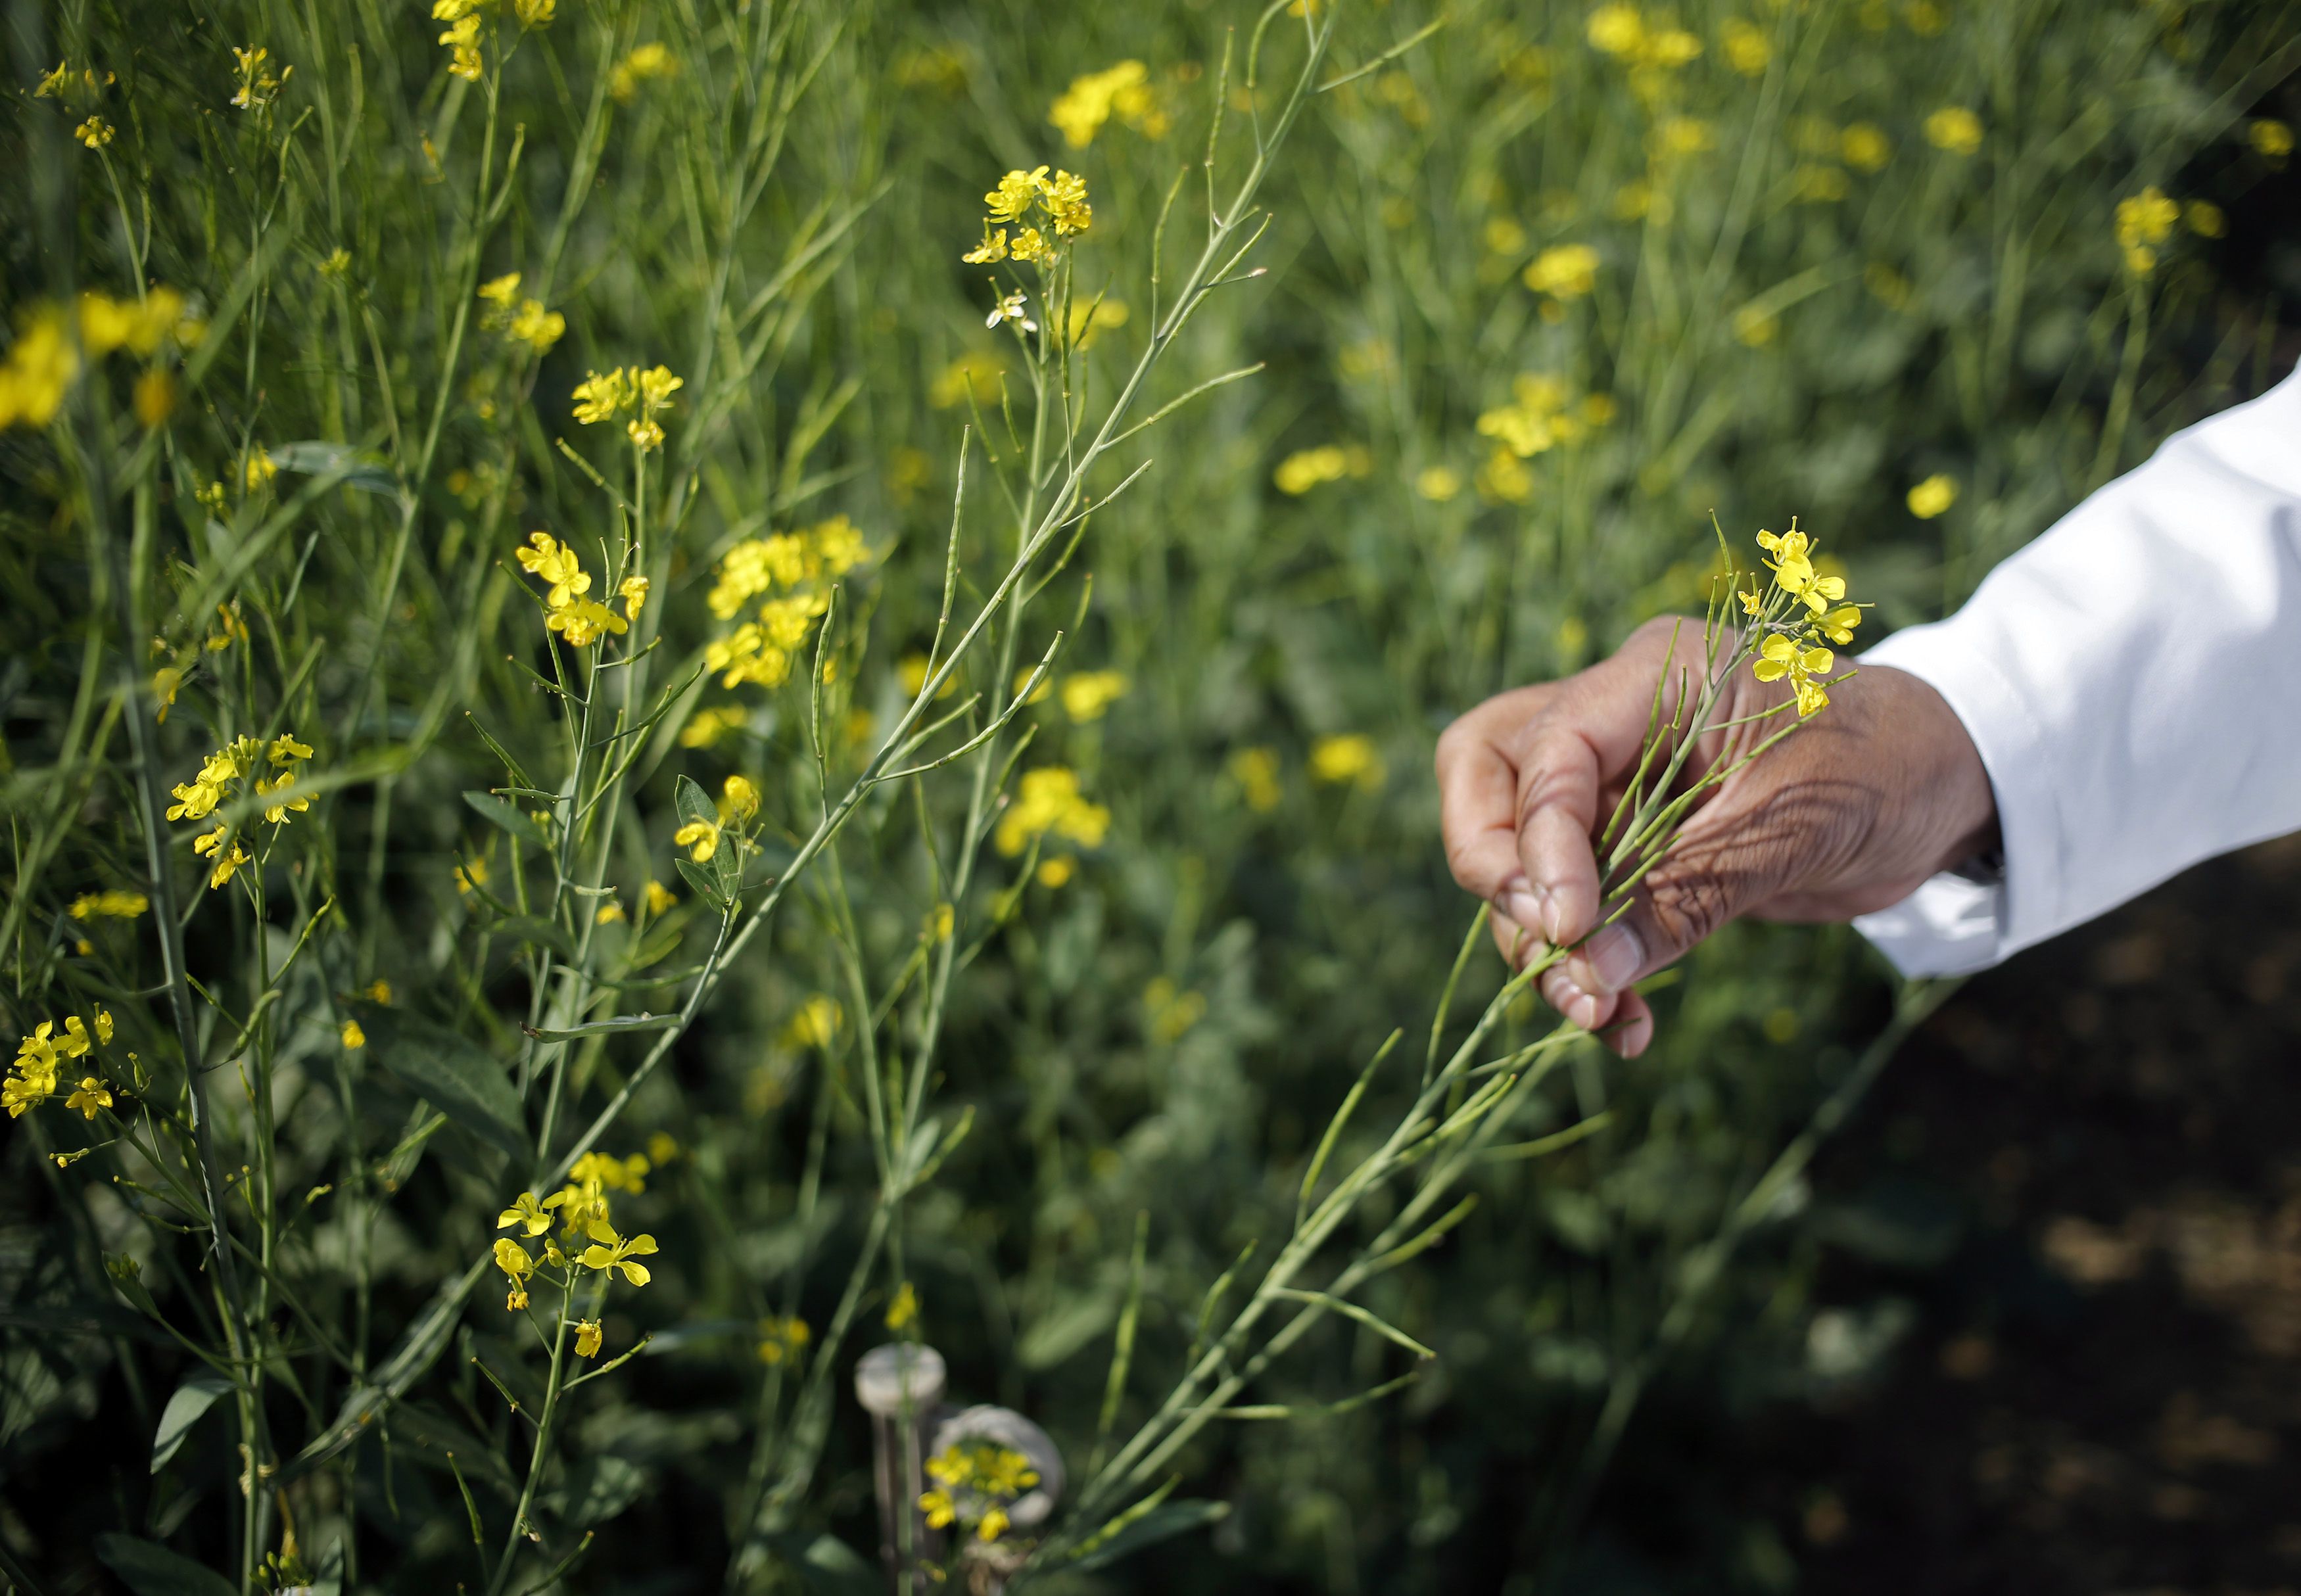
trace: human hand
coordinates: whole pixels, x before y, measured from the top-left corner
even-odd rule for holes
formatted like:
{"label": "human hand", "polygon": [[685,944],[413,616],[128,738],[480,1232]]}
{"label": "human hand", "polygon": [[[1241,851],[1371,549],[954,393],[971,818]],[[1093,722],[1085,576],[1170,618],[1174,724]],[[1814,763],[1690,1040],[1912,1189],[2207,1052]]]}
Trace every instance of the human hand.
{"label": "human hand", "polygon": [[[1627,913],[1600,930],[1600,870],[1592,839],[1619,801],[1640,760],[1658,677],[1669,670],[1665,723],[1681,668],[1703,679],[1702,625],[1661,618],[1643,625],[1612,657],[1563,681],[1502,692],[1457,720],[1439,740],[1436,759],[1446,855],[1457,882],[1494,906],[1494,933],[1505,956],[1520,966],[1549,944],[1573,949],[1540,979],[1544,998],[1618,1053],[1634,1057],[1652,1041],[1653,1012],[1630,987],[1740,915],[1793,921],[1840,921],[1895,904],[1933,873],[1971,857],[1994,841],[1997,817],[1987,775],[1960,720],[1930,685],[1891,667],[1871,666],[1829,686],[1829,707],[1703,796],[1668,855],[1644,878]],[[1786,701],[1786,683],[1761,683],[1745,669],[1736,671],[1719,723],[1738,720]],[[1697,743],[1680,785],[1697,780],[1727,749],[1726,734],[1712,732]]]}

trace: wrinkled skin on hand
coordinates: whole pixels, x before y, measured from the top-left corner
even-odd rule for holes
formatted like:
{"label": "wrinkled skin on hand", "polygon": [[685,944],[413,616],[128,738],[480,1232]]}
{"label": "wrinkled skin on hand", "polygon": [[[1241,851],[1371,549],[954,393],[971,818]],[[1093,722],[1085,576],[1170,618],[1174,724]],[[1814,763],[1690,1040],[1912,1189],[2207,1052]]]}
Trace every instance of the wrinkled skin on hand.
{"label": "wrinkled skin on hand", "polygon": [[[1494,933],[1504,954],[1521,966],[1548,944],[1584,943],[1541,979],[1544,998],[1625,1057],[1639,1054],[1653,1039],[1653,1013],[1631,987],[1739,915],[1790,921],[1841,921],[1895,904],[1930,875],[1995,844],[1996,810],[1987,773],[1960,721],[1930,685],[1886,666],[1866,667],[1829,682],[1830,706],[1700,799],[1668,856],[1644,879],[1627,914],[1598,932],[1601,868],[1593,844],[1638,765],[1658,676],[1669,667],[1662,720],[1669,720],[1683,669],[1698,698],[1704,667],[1700,620],[1647,622],[1610,658],[1566,680],[1502,692],[1458,719],[1439,740],[1436,760],[1447,858],[1457,882],[1494,906]],[[1759,683],[1745,664],[1723,690],[1717,723],[1736,721],[1788,700],[1787,683]],[[1705,733],[1686,763],[1689,780],[1787,723],[1780,716],[1739,731]]]}

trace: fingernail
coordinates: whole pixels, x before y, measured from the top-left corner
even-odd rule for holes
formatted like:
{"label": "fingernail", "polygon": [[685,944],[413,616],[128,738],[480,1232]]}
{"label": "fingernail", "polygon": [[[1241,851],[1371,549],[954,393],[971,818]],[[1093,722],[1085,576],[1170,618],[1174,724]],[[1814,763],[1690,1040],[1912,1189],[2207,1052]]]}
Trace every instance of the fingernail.
{"label": "fingernail", "polygon": [[1568,938],[1568,928],[1565,923],[1561,905],[1544,889],[1537,889],[1540,892],[1541,912],[1541,925],[1544,937],[1554,946],[1563,945]]}
{"label": "fingernail", "polygon": [[1586,1031],[1595,1031],[1600,1022],[1600,1003],[1597,998],[1586,994],[1578,994],[1569,1000],[1562,1011],[1569,1019]]}
{"label": "fingernail", "polygon": [[1502,911],[1507,917],[1531,932],[1546,935],[1541,897],[1522,880],[1504,891]]}
{"label": "fingernail", "polygon": [[1627,923],[1617,923],[1595,934],[1582,948],[1582,959],[1594,980],[1610,993],[1621,990],[1635,980],[1644,962],[1644,950],[1638,935]]}

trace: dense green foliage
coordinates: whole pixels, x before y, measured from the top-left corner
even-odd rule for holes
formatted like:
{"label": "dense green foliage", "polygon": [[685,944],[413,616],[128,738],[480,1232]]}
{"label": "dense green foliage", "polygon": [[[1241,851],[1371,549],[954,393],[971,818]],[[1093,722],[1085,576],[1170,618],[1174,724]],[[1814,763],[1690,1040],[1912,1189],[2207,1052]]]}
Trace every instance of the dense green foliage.
{"label": "dense green foliage", "polygon": [[[2263,383],[2274,329],[2259,197],[2291,150],[2268,98],[2301,56],[2292,4],[2121,0],[1693,0],[1673,11],[1464,0],[1393,61],[1306,101],[1249,213],[1227,211],[1325,25],[1324,85],[1441,20],[1422,0],[1272,11],[1251,88],[1254,7],[502,0],[479,7],[467,79],[447,18],[404,0],[18,1],[0,145],[0,288],[13,329],[0,378],[0,795],[12,835],[1,947],[12,1036],[104,1011],[118,1031],[0,1137],[0,1550],[41,1591],[266,1587],[283,1552],[343,1591],[849,1589],[799,1554],[823,1533],[874,1556],[868,1435],[848,1379],[888,1322],[949,1357],[955,1393],[1034,1416],[1084,1478],[1184,1374],[1207,1291],[1249,1242],[1283,1244],[1321,1133],[1383,1038],[1409,1032],[1335,1145],[1335,1172],[1372,1152],[1504,974],[1484,945],[1448,986],[1469,915],[1440,856],[1428,756],[1446,720],[1494,690],[1585,664],[1647,614],[1703,603],[1715,514],[1737,537],[1798,517],[1858,574],[1876,629],[1924,618],[2171,430]],[[1701,1521],[1690,1482],[1635,1574],[1585,1558],[1596,1477],[1667,1352],[1717,1347],[1687,1404],[1736,1409],[1819,1389],[1891,1340],[1887,1315],[1810,1333],[1817,1237],[1781,1154],[1853,1066],[1889,1007],[1880,968],[1843,932],[1739,927],[1660,984],[1661,1044],[1630,1065],[1584,1045],[1511,1107],[1467,1220],[1360,1299],[1435,1358],[1329,1316],[1239,1400],[1305,1414],[1209,1425],[1172,1458],[1180,1496],[1229,1504],[1219,1524],[1045,1589],[1523,1591],[1577,1560],[1594,1583],[1781,1589],[1795,1571],[1764,1527]],[[548,1195],[591,1138],[651,1167],[614,1216],[660,1249],[595,1313],[615,1370],[573,1391],[530,1474],[554,1357],[497,1299],[497,1215],[526,1187]],[[985,321],[1012,267],[962,264],[1001,171],[1074,170],[1093,197],[1037,343]],[[219,889],[163,796],[238,737],[307,744],[305,812],[222,794],[256,857]],[[990,616],[916,763],[966,741],[1063,634],[1049,685],[993,742],[913,780],[870,782],[950,593],[953,631]],[[783,681],[727,681],[730,555],[791,531],[809,603]],[[1096,462],[1051,542],[1026,476],[1138,372],[1154,329],[1172,331],[1128,420],[1249,365]],[[599,575],[650,579],[623,636],[576,647],[515,554],[541,528]],[[676,373],[659,450],[573,411],[594,372]],[[757,849],[674,845],[735,775],[757,785]],[[1215,213],[1251,253],[1178,327],[1172,313]],[[1374,1191],[1322,1258],[1369,1243],[1410,1188]],[[75,1113],[62,1095],[90,1068],[116,1101]],[[127,331],[54,309],[103,294]],[[548,1035],[623,1015],[689,1024]],[[1524,1001],[1497,1028],[1515,1046],[1544,1025]],[[1379,1402],[1309,1415],[1413,1373]]]}

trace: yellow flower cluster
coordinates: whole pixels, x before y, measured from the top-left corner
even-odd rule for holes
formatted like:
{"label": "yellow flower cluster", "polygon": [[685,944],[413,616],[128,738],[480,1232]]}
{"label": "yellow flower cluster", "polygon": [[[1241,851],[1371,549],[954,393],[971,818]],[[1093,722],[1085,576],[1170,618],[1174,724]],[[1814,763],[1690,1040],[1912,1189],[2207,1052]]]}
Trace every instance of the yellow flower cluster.
{"label": "yellow flower cluster", "polygon": [[[1084,178],[1058,170],[1050,178],[1047,165],[1028,171],[1011,170],[983,196],[986,212],[982,245],[961,256],[966,263],[985,264],[1008,260],[1052,265],[1061,242],[1085,233],[1092,227],[1092,209]],[[1051,239],[1037,222],[1041,221],[1052,230]]]}
{"label": "yellow flower cluster", "polygon": [[716,617],[731,621],[763,595],[769,595],[751,617],[706,647],[706,667],[722,673],[722,686],[732,688],[750,681],[773,689],[788,680],[793,656],[829,606],[829,587],[874,557],[860,531],[846,515],[835,515],[801,532],[781,533],[739,542],[722,559],[706,604]]}
{"label": "yellow flower cluster", "polygon": [[[613,1227],[608,1191],[641,1195],[651,1161],[639,1153],[623,1159],[588,1152],[571,1167],[569,1183],[540,1203],[533,1191],[524,1191],[498,1216],[498,1229],[517,1229],[531,1240],[550,1230],[556,1219],[562,1228],[558,1239],[547,1239],[540,1260],[515,1238],[499,1238],[494,1244],[495,1263],[511,1281],[506,1307],[515,1312],[528,1307],[526,1283],[540,1266],[563,1271],[563,1284],[573,1287],[573,1270],[581,1267],[611,1276],[619,1271],[634,1288],[648,1284],[652,1275],[645,1266],[630,1260],[658,1251],[651,1233],[623,1237]],[[590,1344],[586,1349],[584,1332],[579,1328],[578,1354],[590,1358],[598,1350],[597,1323],[585,1321]],[[578,1237],[590,1243],[579,1252],[573,1249]]]}
{"label": "yellow flower cluster", "polygon": [[651,41],[636,46],[612,69],[609,79],[609,93],[618,103],[628,104],[635,98],[641,82],[668,79],[678,74],[678,61],[663,43]]}
{"label": "yellow flower cluster", "polygon": [[565,332],[565,316],[548,310],[540,299],[518,297],[523,274],[514,272],[491,280],[481,286],[477,297],[489,307],[481,313],[481,327],[502,333],[515,342],[523,343],[538,355],[547,352]]}
{"label": "yellow flower cluster", "polygon": [[811,1328],[803,1318],[795,1316],[786,1318],[766,1317],[759,1322],[760,1340],[757,1345],[757,1354],[762,1362],[771,1366],[780,1365],[787,1360],[796,1361],[811,1341]]}
{"label": "yellow flower cluster", "polygon": [[1577,399],[1564,379],[1550,374],[1525,373],[1513,380],[1511,402],[1483,412],[1475,422],[1477,435],[1494,439],[1494,447],[1477,476],[1477,487],[1488,498],[1521,505],[1532,497],[1534,481],[1523,461],[1562,445],[1570,445],[1612,421],[1616,406],[1611,396],[1592,393]]}
{"label": "yellow flower cluster", "polygon": [[644,371],[637,367],[615,368],[604,374],[592,371],[573,392],[574,419],[586,426],[610,420],[628,410],[637,412],[626,426],[627,436],[641,454],[661,447],[665,434],[657,418],[671,408],[673,394],[684,386],[682,380],[660,364]]}
{"label": "yellow flower cluster", "polygon": [[[88,1022],[77,1015],[66,1017],[63,1035],[57,1035],[54,1022],[42,1022],[30,1035],[22,1037],[9,1077],[0,1083],[0,1100],[11,1118],[19,1117],[62,1091],[63,1065],[89,1056],[96,1047],[111,1042],[114,1023],[107,1011],[98,1007]],[[67,1098],[66,1106],[92,1121],[99,1109],[112,1108],[113,1095],[100,1077],[88,1074]]]}
{"label": "yellow flower cluster", "polygon": [[528,545],[515,551],[522,568],[548,584],[546,626],[576,648],[585,647],[610,633],[619,635],[627,631],[627,617],[635,621],[644,606],[649,589],[648,578],[636,575],[626,577],[616,589],[627,616],[616,616],[605,603],[587,597],[593,581],[571,547],[540,531],[529,534]]}
{"label": "yellow flower cluster", "polygon": [[1088,723],[1102,718],[1109,705],[1126,694],[1130,685],[1127,678],[1119,672],[1105,670],[1072,674],[1064,678],[1059,689],[1062,705],[1069,719],[1077,723]]}
{"label": "yellow flower cluster", "polygon": [[1791,531],[1778,535],[1761,530],[1755,540],[1772,557],[1765,562],[1773,577],[1771,592],[1761,592],[1754,584],[1737,594],[1741,606],[1765,632],[1753,672],[1759,681],[1788,681],[1794,691],[1801,720],[1826,707],[1829,700],[1818,678],[1834,669],[1834,655],[1827,644],[1849,645],[1862,619],[1862,606],[1845,602],[1846,585],[1843,577],[1820,574],[1812,561],[1812,541],[1793,523]]}
{"label": "yellow flower cluster", "polygon": [[[312,757],[313,750],[287,732],[267,745],[256,737],[242,736],[207,756],[195,779],[171,789],[176,802],[165,812],[168,821],[207,819],[237,783],[249,780],[251,795],[262,800],[263,819],[275,826],[284,824],[289,813],[308,812],[311,798],[294,791],[299,766]],[[211,861],[210,890],[221,889],[252,857],[228,822],[219,820],[213,830],[193,840],[194,853]],[[272,768],[270,775],[257,773],[265,762]]]}
{"label": "yellow flower cluster", "polygon": [[2128,268],[2136,277],[2146,277],[2154,271],[2158,260],[2157,247],[2167,240],[2182,214],[2180,206],[2155,186],[2149,186],[2138,195],[2120,200],[2115,207],[2115,233]]}
{"label": "yellow flower cluster", "polygon": [[[0,368],[0,430],[19,423],[39,429],[52,422],[79,370],[81,353],[97,359],[121,348],[149,358],[172,337],[180,344],[196,343],[204,330],[199,322],[186,318],[184,296],[171,288],[152,288],[140,301],[114,300],[101,293],[85,292],[77,300],[78,348],[74,347],[70,322],[53,305],[35,310],[24,322]],[[139,383],[137,404],[139,418],[151,426],[165,415],[148,416],[144,388]]]}
{"label": "yellow flower cluster", "polygon": [[92,918],[111,918],[131,919],[138,917],[148,911],[149,900],[145,894],[121,890],[106,890],[96,893],[80,895],[69,906],[68,913],[74,920],[86,921]]}
{"label": "yellow flower cluster", "polygon": [[1008,1510],[1017,1499],[1040,1483],[1040,1475],[1024,1454],[990,1441],[966,1440],[955,1442],[926,1461],[926,1472],[937,1483],[918,1499],[930,1527],[941,1528],[961,1521],[983,1542],[996,1542],[1011,1525]]}
{"label": "yellow flower cluster", "polygon": [[1622,62],[1629,70],[1629,83],[1634,94],[1651,104],[1667,92],[1671,74],[1698,58],[1703,52],[1703,41],[1695,35],[1664,20],[1650,18],[1631,4],[1604,4],[1590,13],[1585,34],[1593,47]]}
{"label": "yellow flower cluster", "polygon": [[1001,815],[995,832],[995,844],[1001,854],[1010,857],[1019,855],[1033,841],[1050,833],[1088,849],[1101,846],[1112,815],[1107,807],[1090,802],[1082,795],[1075,772],[1066,766],[1045,766],[1024,773],[1016,798]]}
{"label": "yellow flower cluster", "polygon": [[242,110],[261,110],[270,107],[294,71],[293,65],[283,68],[277,79],[271,76],[265,67],[269,50],[254,45],[243,49],[234,46],[232,52],[236,59],[238,88],[230,104]]}
{"label": "yellow flower cluster", "polygon": [[1153,140],[1164,138],[1172,124],[1149,85],[1149,73],[1143,63],[1130,58],[1101,71],[1077,76],[1050,107],[1048,121],[1062,131],[1071,148],[1085,148],[1112,116]]}
{"label": "yellow flower cluster", "polygon": [[1327,445],[1291,454],[1274,470],[1273,481],[1285,494],[1300,497],[1321,485],[1348,477],[1363,478],[1372,472],[1372,455],[1364,446]]}
{"label": "yellow flower cluster", "polygon": [[1927,138],[1936,147],[1960,156],[1970,156],[1978,152],[1983,141],[1984,130],[1979,115],[1965,107],[1950,106],[1939,109],[1929,115],[1923,125]]}
{"label": "yellow flower cluster", "polygon": [[431,19],[449,25],[438,36],[437,42],[452,52],[448,70],[454,76],[474,82],[481,77],[485,63],[480,46],[481,21],[477,14],[481,0],[434,0]]}
{"label": "yellow flower cluster", "polygon": [[1528,289],[1560,302],[1586,296],[1594,291],[1601,259],[1595,248],[1584,244],[1558,245],[1542,251],[1525,269],[1520,278]]}

